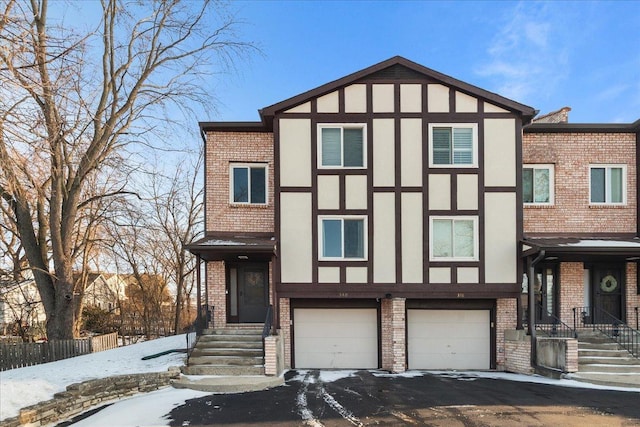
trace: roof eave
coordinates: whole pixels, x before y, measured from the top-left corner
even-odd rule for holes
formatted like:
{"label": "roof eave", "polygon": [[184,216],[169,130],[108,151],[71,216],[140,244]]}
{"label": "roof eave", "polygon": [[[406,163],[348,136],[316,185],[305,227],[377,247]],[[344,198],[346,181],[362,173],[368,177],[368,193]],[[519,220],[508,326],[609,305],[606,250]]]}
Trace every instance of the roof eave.
{"label": "roof eave", "polygon": [[420,73],[479,97],[486,99],[500,106],[521,114],[525,124],[531,121],[536,112],[533,108],[464,82],[421,65],[400,56],[395,56],[389,59],[323,85],[259,110],[263,122],[270,122],[277,112],[288,109],[305,102],[311,98],[318,97],[354,82],[374,73],[394,65],[401,65]]}

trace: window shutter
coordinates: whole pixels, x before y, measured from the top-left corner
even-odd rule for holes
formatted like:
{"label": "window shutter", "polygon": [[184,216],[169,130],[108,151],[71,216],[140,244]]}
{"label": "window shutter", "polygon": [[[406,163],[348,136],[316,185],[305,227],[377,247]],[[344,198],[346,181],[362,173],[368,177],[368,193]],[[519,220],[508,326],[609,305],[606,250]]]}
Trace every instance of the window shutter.
{"label": "window shutter", "polygon": [[341,128],[322,128],[322,166],[341,166]]}
{"label": "window shutter", "polygon": [[455,128],[453,131],[453,148],[454,146],[453,161],[454,164],[473,164],[473,133],[471,128]]}
{"label": "window shutter", "polygon": [[344,134],[344,167],[363,167],[363,132],[361,128],[347,128],[343,130]]}
{"label": "window shutter", "polygon": [[433,128],[432,133],[433,141],[432,139],[433,155],[433,164],[451,164],[451,128]]}

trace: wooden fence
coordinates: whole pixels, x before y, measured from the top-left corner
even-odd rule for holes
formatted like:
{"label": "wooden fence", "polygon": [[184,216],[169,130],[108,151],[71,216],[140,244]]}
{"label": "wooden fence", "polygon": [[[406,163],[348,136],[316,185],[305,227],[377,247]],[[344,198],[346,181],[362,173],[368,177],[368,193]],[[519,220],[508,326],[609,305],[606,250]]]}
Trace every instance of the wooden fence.
{"label": "wooden fence", "polygon": [[57,340],[49,342],[39,343],[28,343],[0,344],[0,371],[45,363],[105,350],[117,347],[117,333],[113,333],[84,339],[66,340]]}

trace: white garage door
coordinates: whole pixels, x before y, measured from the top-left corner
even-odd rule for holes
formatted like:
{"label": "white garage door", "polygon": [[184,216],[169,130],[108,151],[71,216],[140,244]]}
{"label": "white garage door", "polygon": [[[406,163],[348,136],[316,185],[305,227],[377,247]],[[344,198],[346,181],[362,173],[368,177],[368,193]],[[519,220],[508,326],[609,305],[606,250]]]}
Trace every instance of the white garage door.
{"label": "white garage door", "polygon": [[294,351],[296,368],[378,368],[378,341],[377,312],[375,308],[355,309],[319,309],[301,308],[294,310]]}
{"label": "white garage door", "polygon": [[424,310],[412,309],[407,312],[408,320],[408,363],[409,369],[490,369],[490,310]]}

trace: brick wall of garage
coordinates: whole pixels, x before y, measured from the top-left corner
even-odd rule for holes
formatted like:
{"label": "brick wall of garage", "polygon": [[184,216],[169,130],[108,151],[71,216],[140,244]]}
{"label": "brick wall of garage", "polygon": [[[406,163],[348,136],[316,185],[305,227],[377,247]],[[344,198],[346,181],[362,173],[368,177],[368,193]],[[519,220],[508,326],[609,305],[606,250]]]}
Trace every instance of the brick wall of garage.
{"label": "brick wall of garage", "polygon": [[496,370],[505,370],[505,352],[508,351],[505,345],[504,331],[508,329],[515,329],[517,321],[517,302],[515,298],[502,298],[496,300]]}
{"label": "brick wall of garage", "polygon": [[406,369],[406,298],[394,298],[390,299],[381,299],[381,336],[382,358],[381,365],[383,369],[393,372],[404,372]]}
{"label": "brick wall of garage", "polygon": [[292,359],[291,355],[292,350],[291,333],[291,317],[290,298],[279,298],[280,325],[283,342],[284,352],[284,366],[286,370],[292,367]]}

